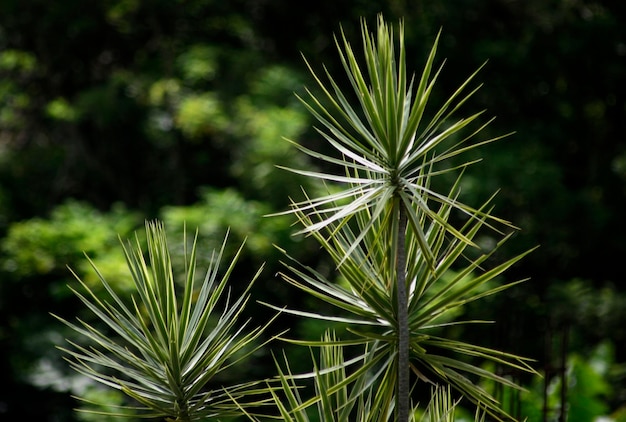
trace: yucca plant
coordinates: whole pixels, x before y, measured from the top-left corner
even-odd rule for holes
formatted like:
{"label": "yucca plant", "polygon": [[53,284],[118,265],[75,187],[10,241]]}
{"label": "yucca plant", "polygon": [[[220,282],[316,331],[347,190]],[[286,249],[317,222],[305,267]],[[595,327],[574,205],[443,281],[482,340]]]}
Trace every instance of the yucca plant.
{"label": "yucca plant", "polygon": [[181,422],[228,417],[241,414],[233,398],[253,406],[262,405],[261,393],[266,392],[266,388],[257,388],[254,382],[208,390],[206,385],[219,374],[244,359],[264,344],[257,341],[266,326],[251,328],[246,322],[239,324],[238,319],[249,297],[249,286],[238,298],[232,299],[227,284],[237,261],[238,252],[220,276],[220,267],[226,239],[221,250],[213,253],[210,266],[200,286],[196,282],[196,240],[189,253],[185,253],[186,265],[184,278],[179,284],[175,278],[164,228],[161,222],[148,222],[146,226],[148,263],[138,237],[123,247],[136,292],[130,303],[116,294],[105,278],[92,263],[93,268],[110,297],[106,299],[98,296],[77,277],[83,292],[72,290],[105,327],[98,327],[81,320],[75,323],[60,319],[91,344],[84,346],[71,341],[72,348],[61,348],[68,356],[71,366],[79,372],[105,385],[123,391],[138,404],[129,408],[141,417],[150,418],[159,417]]}
{"label": "yucca plant", "polygon": [[[355,420],[362,422],[386,420],[393,411],[393,401],[385,403],[386,395],[373,396],[374,391],[372,383],[367,381],[373,379],[365,365],[348,375],[344,358],[342,342],[338,341],[334,333],[327,332],[324,336],[319,355],[319,365],[313,355],[312,359],[315,369],[309,374],[293,375],[288,358],[285,354],[282,363],[276,361],[280,387],[271,390],[281,420],[292,422],[308,422],[312,419],[327,422],[337,422]],[[312,378],[316,394],[313,398],[305,399],[300,393],[301,387],[297,381],[304,378]],[[248,414],[250,419],[257,422],[261,420]],[[366,358],[375,357],[365,353]],[[309,409],[315,405],[314,410]]]}
{"label": "yucca plant", "polygon": [[[319,350],[319,362],[313,357],[314,372],[307,374],[294,375],[290,368],[289,359],[285,356],[282,366],[277,362],[281,389],[275,388],[272,392],[281,420],[289,422],[308,422],[312,420],[323,422],[342,422],[346,421],[373,422],[392,420],[394,409],[393,391],[385,390],[384,386],[376,383],[377,375],[368,369],[367,362],[359,362],[359,368],[349,373],[346,366],[354,363],[355,359],[346,362],[344,358],[344,342],[340,341],[333,332],[327,332],[323,337]],[[424,422],[455,422],[455,410],[460,400],[453,400],[449,386],[434,386],[431,390],[431,397],[426,407],[421,409],[418,405],[411,405],[410,420]],[[297,380],[312,377],[316,394],[314,398],[304,399],[300,393],[302,386],[298,385]],[[484,422],[484,413],[477,409],[475,422]],[[391,365],[384,363],[377,365],[379,371],[390,371]],[[361,356],[367,359],[375,359],[379,357],[366,353]],[[257,422],[262,420],[248,414],[250,420]],[[360,361],[360,356],[355,361]]]}
{"label": "yucca plant", "polygon": [[[393,400],[373,381],[377,378],[366,370],[368,365],[364,365],[349,375],[345,364],[343,343],[336,336],[334,332],[325,332],[319,352],[319,365],[314,355],[312,359],[315,370],[310,374],[293,375],[289,363],[289,359],[285,356],[283,366],[277,362],[278,375],[282,388],[271,390],[282,421],[290,422],[308,422],[312,420],[323,422],[342,422],[346,421],[375,422],[391,420],[393,416]],[[453,422],[458,401],[453,401],[449,387],[433,387],[430,401],[422,412],[417,406],[412,407],[411,420],[423,422]],[[303,399],[297,380],[311,376],[313,380],[316,396],[308,399]],[[389,370],[389,365],[379,365],[379,371]],[[250,420],[260,422],[260,419],[248,414]],[[476,421],[480,422],[484,419],[477,413]],[[311,413],[310,408],[315,404],[315,410]],[[373,356],[365,354],[369,359]],[[419,412],[422,417],[416,416]]]}
{"label": "yucca plant", "polygon": [[[453,400],[450,387],[439,386],[432,389],[431,399],[420,420],[423,422],[452,422],[456,421],[456,411],[459,400],[455,401]],[[476,422],[485,422],[485,413],[478,408],[475,415],[474,420]]]}
{"label": "yucca plant", "polygon": [[[497,285],[496,278],[523,257],[525,253],[487,269],[485,265],[495,252],[511,235],[505,235],[494,249],[478,251],[476,239],[480,229],[487,227],[500,237],[500,230],[513,231],[512,225],[494,216],[491,199],[476,209],[459,201],[460,183],[464,169],[476,161],[470,161],[454,166],[449,163],[459,155],[500,138],[474,140],[488,122],[477,125],[481,112],[457,118],[458,110],[477,90],[468,88],[475,76],[475,71],[439,108],[429,109],[429,100],[441,70],[433,71],[439,36],[435,41],[419,80],[409,79],[406,67],[403,25],[399,25],[397,44],[393,29],[379,15],[376,34],[371,34],[366,23],[362,22],[364,65],[359,62],[353,49],[343,33],[335,40],[352,92],[346,92],[332,75],[326,72],[326,82],[309,66],[318,84],[319,94],[309,91],[309,98],[301,99],[321,125],[317,130],[335,153],[318,152],[294,143],[304,153],[340,169],[336,173],[286,169],[334,185],[327,195],[294,203],[288,212],[297,215],[303,226],[302,233],[312,234],[335,261],[343,285],[329,280],[311,268],[303,268],[296,263],[287,263],[288,271],[282,275],[288,282],[341,310],[341,317],[290,310],[285,311],[305,317],[347,323],[355,338],[340,344],[359,344],[362,348],[361,365],[377,376],[378,392],[395,400],[393,421],[406,422],[410,415],[411,371],[418,380],[448,383],[496,418],[506,417],[496,400],[472,381],[471,377],[482,377],[513,387],[511,382],[470,362],[467,357],[485,359],[523,371],[533,371],[524,359],[507,353],[436,336],[436,329],[444,325],[464,323],[446,319],[453,312],[467,303],[510,287],[515,283]],[[450,188],[444,192],[431,189],[432,178],[456,170],[460,174]],[[302,341],[305,346],[326,346],[328,342]],[[451,223],[453,215],[464,221],[459,226]]]}

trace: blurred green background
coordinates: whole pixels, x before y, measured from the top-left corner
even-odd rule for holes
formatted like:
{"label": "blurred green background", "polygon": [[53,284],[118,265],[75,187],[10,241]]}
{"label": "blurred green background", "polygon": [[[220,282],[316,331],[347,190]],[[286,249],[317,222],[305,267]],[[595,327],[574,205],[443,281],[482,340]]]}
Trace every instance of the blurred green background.
{"label": "blurred green background", "polygon": [[[569,407],[568,420],[586,422],[604,416],[626,421],[626,166],[626,2],[582,0],[359,0],[299,2],[284,0],[61,0],[0,0],[0,371],[0,419],[52,421],[103,420],[75,414],[71,409],[85,406],[71,397],[74,393],[115,404],[123,398],[72,373],[56,348],[71,334],[49,314],[90,318],[66,287],[74,282],[68,266],[94,287],[98,284],[83,255],[87,253],[120,292],[130,288],[119,241],[142,231],[144,219],[164,219],[174,250],[183,243],[182,232],[199,230],[200,248],[207,258],[230,226],[232,251],[247,237],[246,249],[237,273],[242,287],[265,261],[265,269],[253,292],[254,298],[281,306],[320,307],[276,279],[281,257],[274,244],[322,272],[332,273],[329,262],[309,239],[294,237],[291,218],[262,216],[287,209],[290,197],[298,197],[301,185],[313,191],[311,184],[274,166],[315,167],[281,137],[291,138],[311,148],[324,148],[309,116],[293,94],[315,87],[301,54],[319,71],[324,63],[345,84],[332,37],[342,29],[358,46],[361,16],[372,25],[379,11],[392,23],[404,18],[409,68],[418,72],[440,27],[443,32],[437,61],[447,60],[434,96],[442,99],[487,59],[478,79],[485,84],[464,110],[471,112],[483,109],[497,117],[484,136],[517,133],[482,149],[483,161],[469,170],[462,189],[467,203],[477,205],[500,188],[495,212],[523,229],[502,249],[503,259],[538,244],[542,246],[507,275],[508,281],[530,277],[530,282],[466,309],[467,318],[497,320],[497,324],[449,334],[537,359],[536,368],[547,376],[543,379],[519,379],[530,391],[519,396],[502,391],[502,400],[531,421],[559,420],[562,403]],[[218,383],[273,375],[274,369],[268,349]],[[308,322],[278,318],[274,330],[291,327],[292,335],[316,336],[324,329]],[[262,323],[272,315],[269,310],[253,302],[248,312]],[[302,354],[305,371],[308,351],[290,350]]]}

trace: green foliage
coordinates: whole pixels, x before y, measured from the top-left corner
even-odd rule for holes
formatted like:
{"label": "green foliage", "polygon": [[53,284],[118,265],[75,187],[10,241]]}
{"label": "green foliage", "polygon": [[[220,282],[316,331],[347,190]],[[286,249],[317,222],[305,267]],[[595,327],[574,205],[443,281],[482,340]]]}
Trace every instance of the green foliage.
{"label": "green foliage", "polygon": [[199,44],[190,47],[178,57],[177,64],[182,74],[183,79],[192,83],[206,81],[210,81],[215,77],[217,69],[216,56],[217,52],[215,48],[209,45],[203,44]]}
{"label": "green foliage", "polygon": [[19,85],[15,80],[29,79],[35,73],[37,62],[36,58],[31,52],[13,49],[7,49],[0,52],[0,124],[7,129],[20,129],[26,121],[25,115],[31,104],[31,97],[26,93],[21,90]]}
{"label": "green foliage", "polygon": [[5,50],[0,53],[0,71],[8,71],[31,72],[35,70],[36,66],[36,58],[31,54],[25,51],[15,50]]}
{"label": "green foliage", "polygon": [[[161,212],[161,218],[172,232],[183,235],[185,226],[198,228],[198,240],[205,248],[216,249],[221,245],[220,240],[228,231],[233,242],[245,242],[244,255],[249,257],[258,266],[273,255],[277,255],[274,244],[280,242],[293,245],[294,239],[290,239],[290,227],[291,223],[288,218],[267,219],[262,216],[271,212],[271,208],[266,203],[258,201],[245,199],[241,194],[233,189],[218,190],[214,189],[203,189],[201,193],[201,200],[192,206],[164,207]],[[236,249],[227,245],[225,254],[229,258],[235,255]],[[205,262],[208,257],[200,256],[198,262]]]}
{"label": "green foliage", "polygon": [[302,185],[311,183],[302,177],[295,177],[285,178],[283,172],[277,169],[276,165],[298,162],[304,164],[302,157],[290,143],[281,141],[281,136],[289,137],[302,135],[308,122],[304,113],[296,108],[263,105],[262,101],[268,100],[254,96],[245,96],[236,101],[235,110],[237,115],[233,127],[233,132],[243,147],[238,152],[235,156],[231,167],[232,174],[240,181],[240,190],[249,196],[267,201],[272,204],[285,204],[288,196],[296,193]]}
{"label": "green foliage", "polygon": [[[99,386],[95,386],[86,389],[82,396],[84,400],[79,408],[83,411],[78,412],[78,419],[83,422],[119,422],[138,417],[133,409],[120,409],[125,401],[125,395],[120,391]],[[102,414],[102,412],[107,412],[110,414]],[[121,415],[116,416],[116,413]]]}
{"label": "green foliage", "polygon": [[[2,242],[3,258],[3,270],[17,279],[66,274],[67,265],[77,268],[82,273],[84,269],[84,254],[90,255],[108,269],[111,276],[110,283],[118,288],[128,287],[126,279],[119,269],[124,266],[123,257],[117,249],[118,240],[115,234],[124,235],[130,233],[137,224],[136,216],[120,206],[116,207],[109,213],[103,213],[84,203],[73,201],[69,201],[54,209],[48,219],[36,218],[13,224]],[[87,278],[90,285],[94,287],[93,279]]]}
{"label": "green foliage", "polygon": [[[545,382],[549,383],[547,387],[547,421],[557,421],[562,411],[566,413],[566,420],[579,422],[596,420],[603,417],[618,420],[618,412],[610,416],[610,407],[608,403],[612,390],[610,382],[612,369],[614,362],[614,349],[612,343],[606,342],[598,345],[585,356],[575,353],[569,355],[566,364],[566,377],[565,381],[559,376],[555,376],[547,380],[540,378],[534,380],[528,391],[522,392],[522,413],[530,420],[542,420],[544,408],[543,392]],[[564,381],[567,393],[566,408],[561,410],[561,396]]]}
{"label": "green foliage", "polygon": [[[567,412],[569,421],[578,422],[593,420],[598,417],[606,415],[609,409],[604,399],[610,391],[610,386],[606,379],[606,371],[600,366],[605,366],[604,358],[597,356],[592,356],[590,362],[587,362],[579,356],[570,356],[568,364],[570,368],[568,375],[568,405]],[[600,350],[596,349],[596,353]]]}
{"label": "green foliage", "polygon": [[185,136],[192,140],[198,139],[215,132],[224,129],[227,121],[218,99],[214,93],[207,92],[202,94],[189,96],[182,100],[176,116],[176,124]]}
{"label": "green foliage", "polygon": [[47,105],[46,110],[48,116],[52,118],[57,120],[62,121],[72,122],[78,120],[79,116],[79,111],[69,103],[66,99],[62,98],[56,98]]}

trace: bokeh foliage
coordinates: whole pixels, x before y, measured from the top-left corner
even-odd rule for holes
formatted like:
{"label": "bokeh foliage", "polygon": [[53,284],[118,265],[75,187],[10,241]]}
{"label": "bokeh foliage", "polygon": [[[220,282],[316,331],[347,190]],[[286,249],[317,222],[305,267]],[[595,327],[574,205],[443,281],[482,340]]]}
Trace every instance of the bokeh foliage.
{"label": "bokeh foliage", "polygon": [[[626,206],[626,87],[623,70],[626,57],[626,8],[622,3],[599,0],[530,0],[518,3],[503,0],[365,1],[358,0],[305,2],[295,9],[287,0],[98,1],[4,0],[0,5],[0,230],[2,247],[0,282],[0,367],[6,375],[0,391],[0,418],[31,417],[40,420],[73,420],[68,390],[90,387],[70,377],[51,345],[66,335],[47,312],[72,316],[79,308],[64,285],[72,282],[66,264],[82,274],[85,250],[122,292],[125,288],[118,239],[141,227],[145,218],[163,217],[176,243],[185,223],[190,230],[200,226],[200,242],[218,243],[229,225],[237,240],[248,238],[241,272],[254,271],[262,261],[269,261],[256,286],[261,299],[278,303],[305,301],[272,277],[279,267],[274,242],[327,276],[333,268],[307,239],[291,238],[290,220],[263,220],[262,215],[283,210],[289,196],[298,197],[303,180],[275,169],[274,164],[300,168],[310,167],[281,136],[298,140],[316,151],[324,147],[293,93],[316,84],[306,74],[300,53],[335,70],[339,66],[332,38],[341,23],[349,39],[358,39],[360,16],[372,20],[381,11],[389,21],[405,20],[407,49],[416,61],[406,65],[418,69],[441,26],[439,57],[449,58],[435,100],[452,92],[471,70],[488,60],[480,75],[485,84],[472,104],[498,117],[489,127],[495,137],[514,128],[518,133],[483,150],[489,159],[466,173],[461,193],[468,203],[482,203],[495,189],[503,188],[496,199],[496,213],[523,228],[494,260],[542,245],[509,273],[512,280],[530,275],[532,280],[502,296],[464,311],[473,318],[496,319],[498,326],[462,333],[481,344],[493,340],[493,345],[546,362],[542,337],[549,328],[572,327],[569,352],[583,363],[591,358],[597,344],[613,343],[610,391],[603,393],[604,413],[614,412],[626,399],[626,348],[626,291],[621,260],[626,253],[624,213]],[[302,331],[315,331],[316,327],[293,327]],[[478,241],[488,244],[494,240],[485,236]],[[270,358],[266,370],[274,370]]]}

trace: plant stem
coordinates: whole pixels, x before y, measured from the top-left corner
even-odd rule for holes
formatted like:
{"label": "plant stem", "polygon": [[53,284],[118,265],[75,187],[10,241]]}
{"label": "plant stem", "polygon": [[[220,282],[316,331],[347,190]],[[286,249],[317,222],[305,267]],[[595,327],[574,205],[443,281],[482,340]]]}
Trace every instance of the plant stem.
{"label": "plant stem", "polygon": [[398,312],[397,316],[398,330],[398,355],[397,394],[396,398],[397,414],[397,422],[408,422],[409,418],[410,386],[409,379],[410,373],[409,350],[409,343],[410,335],[408,319],[408,297],[406,279],[406,239],[407,217],[405,209],[400,204],[399,211],[399,217],[397,255],[396,267],[397,287],[397,304]]}

